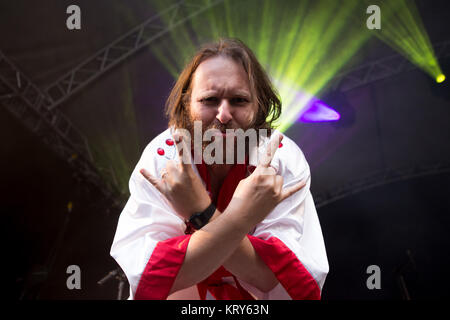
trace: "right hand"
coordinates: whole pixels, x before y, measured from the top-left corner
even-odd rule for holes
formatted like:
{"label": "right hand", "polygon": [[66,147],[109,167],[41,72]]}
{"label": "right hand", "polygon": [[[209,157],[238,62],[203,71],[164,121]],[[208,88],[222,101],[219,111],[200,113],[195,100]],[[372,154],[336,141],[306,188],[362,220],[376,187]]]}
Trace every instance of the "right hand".
{"label": "right hand", "polygon": [[161,180],[152,176],[149,172],[144,169],[140,170],[141,174],[162,194],[163,194],[178,214],[187,220],[196,212],[200,212],[206,209],[212,201],[202,183],[201,179],[194,171],[191,165],[192,161],[190,151],[190,146],[188,146],[180,133],[174,133],[173,137],[176,143],[177,151],[179,158],[179,164],[172,160],[167,161]]}
{"label": "right hand", "polygon": [[277,149],[283,137],[281,134],[276,134],[269,143],[265,155],[258,162],[256,169],[246,178],[240,181],[235,191],[229,206],[238,210],[246,221],[253,226],[260,222],[281,202],[303,188],[307,184],[305,179],[292,186],[283,189],[283,177],[276,174],[275,170],[270,164]]}

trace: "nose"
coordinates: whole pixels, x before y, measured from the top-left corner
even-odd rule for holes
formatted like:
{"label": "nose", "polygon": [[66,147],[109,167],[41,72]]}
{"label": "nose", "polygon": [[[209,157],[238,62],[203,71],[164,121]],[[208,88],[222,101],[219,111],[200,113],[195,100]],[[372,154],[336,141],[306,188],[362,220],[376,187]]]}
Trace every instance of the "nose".
{"label": "nose", "polygon": [[225,99],[223,99],[218,109],[218,112],[216,118],[223,124],[227,124],[232,118],[231,107],[227,100]]}

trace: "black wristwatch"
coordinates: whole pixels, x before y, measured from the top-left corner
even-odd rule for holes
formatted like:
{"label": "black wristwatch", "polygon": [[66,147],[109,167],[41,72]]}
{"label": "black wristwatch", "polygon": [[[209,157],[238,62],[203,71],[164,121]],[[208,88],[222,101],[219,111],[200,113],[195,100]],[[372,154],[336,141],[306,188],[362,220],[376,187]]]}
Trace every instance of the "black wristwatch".
{"label": "black wristwatch", "polygon": [[202,228],[203,226],[207,224],[210,219],[213,215],[216,210],[216,208],[213,202],[211,202],[211,203],[203,212],[195,213],[190,217],[189,221],[197,230]]}

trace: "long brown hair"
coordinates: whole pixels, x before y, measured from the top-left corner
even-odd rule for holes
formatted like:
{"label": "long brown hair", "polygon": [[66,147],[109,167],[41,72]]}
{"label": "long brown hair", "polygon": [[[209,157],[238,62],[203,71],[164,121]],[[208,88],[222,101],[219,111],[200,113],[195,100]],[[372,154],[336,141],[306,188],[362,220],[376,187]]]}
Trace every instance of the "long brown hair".
{"label": "long brown hair", "polygon": [[248,76],[251,90],[256,100],[258,107],[258,112],[254,120],[252,127],[255,129],[272,129],[272,123],[279,118],[281,111],[281,101],[268,76],[260,64],[251,50],[241,41],[237,39],[222,38],[218,41],[204,45],[194,56],[182,71],[170,93],[165,105],[166,115],[169,120],[169,126],[173,126],[176,128],[186,128],[188,124],[186,122],[186,109],[190,102],[192,77],[200,63],[211,57],[220,56],[230,57],[235,61],[242,64]]}

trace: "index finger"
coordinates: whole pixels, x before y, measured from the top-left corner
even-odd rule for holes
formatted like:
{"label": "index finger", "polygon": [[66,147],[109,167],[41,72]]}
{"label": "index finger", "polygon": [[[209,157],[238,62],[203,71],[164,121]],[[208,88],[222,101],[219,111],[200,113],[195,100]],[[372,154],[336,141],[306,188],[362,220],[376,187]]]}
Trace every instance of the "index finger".
{"label": "index finger", "polygon": [[187,142],[186,141],[186,137],[181,134],[177,132],[176,131],[173,135],[175,142],[177,151],[181,166],[183,168],[191,167],[191,163],[192,163],[190,147],[189,147]]}
{"label": "index finger", "polygon": [[269,167],[272,160],[276,151],[279,147],[280,143],[283,139],[283,135],[277,132],[271,138],[262,157],[259,158],[258,164],[265,167]]}
{"label": "index finger", "polygon": [[287,198],[289,197],[306,186],[308,179],[309,178],[305,178],[294,185],[286,188],[282,190],[282,194],[281,197],[282,201]]}
{"label": "index finger", "polygon": [[147,179],[158,191],[162,192],[161,185],[161,181],[151,175],[146,169],[143,168],[138,171],[145,177],[143,178]]}

